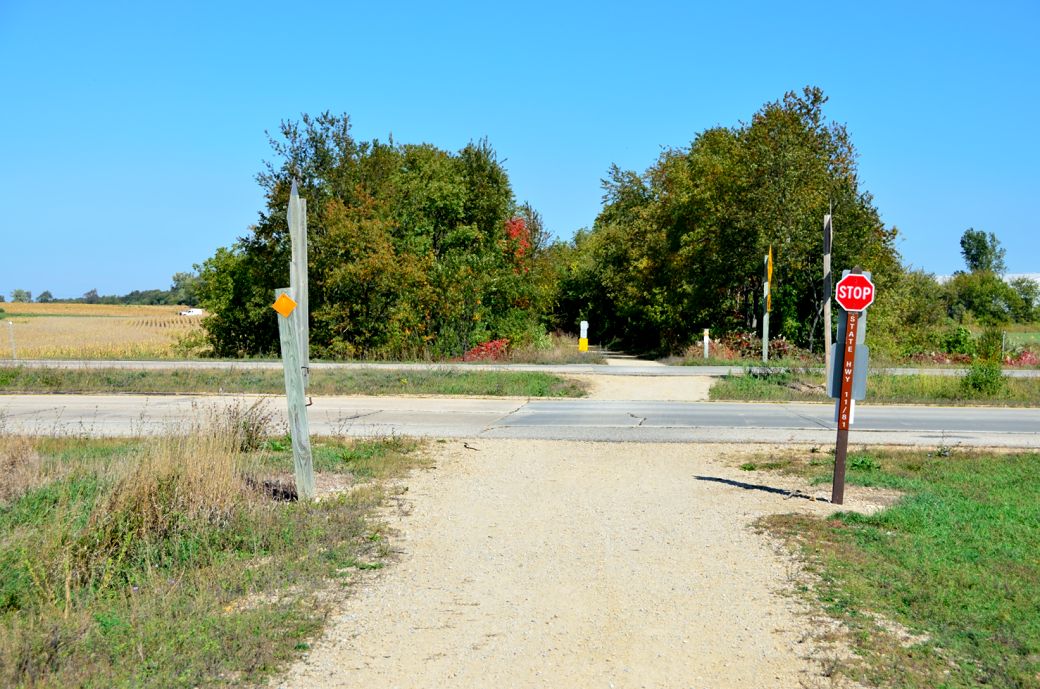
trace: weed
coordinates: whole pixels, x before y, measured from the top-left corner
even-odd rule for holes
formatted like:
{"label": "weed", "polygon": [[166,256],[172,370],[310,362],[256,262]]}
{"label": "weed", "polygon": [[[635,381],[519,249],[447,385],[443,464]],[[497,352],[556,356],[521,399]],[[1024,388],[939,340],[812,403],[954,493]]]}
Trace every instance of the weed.
{"label": "weed", "polygon": [[854,454],[848,456],[847,465],[848,469],[860,471],[875,471],[881,469],[881,463],[869,454]]}
{"label": "weed", "polygon": [[987,397],[993,397],[1005,393],[1008,386],[1007,381],[1002,372],[1000,363],[987,360],[973,363],[966,374],[961,380],[961,389],[965,396],[972,398],[980,396]]}
{"label": "weed", "polygon": [[258,450],[265,446],[276,425],[277,414],[272,410],[267,400],[260,398],[250,403],[240,399],[236,399],[212,411],[213,431],[219,436],[225,436],[234,439],[240,451],[247,452]]}
{"label": "weed", "polygon": [[[379,527],[366,519],[384,496],[378,484],[315,503],[274,502],[251,487],[269,471],[285,472],[290,464],[284,457],[277,467],[266,453],[240,453],[240,437],[200,423],[191,435],[148,440],[92,441],[65,438],[19,441],[16,454],[31,457],[38,476],[22,482],[0,509],[0,686],[189,687],[257,683],[303,648],[318,629],[325,615],[314,594],[326,588],[349,561],[376,569],[391,550]],[[325,453],[367,463],[375,476],[391,476],[415,464],[402,455],[418,446],[414,441],[392,439],[356,444],[322,441]]]}
{"label": "weed", "polygon": [[3,478],[0,482],[0,507],[7,505],[44,481],[44,476],[41,458],[28,438],[14,436],[0,435],[0,474]]}

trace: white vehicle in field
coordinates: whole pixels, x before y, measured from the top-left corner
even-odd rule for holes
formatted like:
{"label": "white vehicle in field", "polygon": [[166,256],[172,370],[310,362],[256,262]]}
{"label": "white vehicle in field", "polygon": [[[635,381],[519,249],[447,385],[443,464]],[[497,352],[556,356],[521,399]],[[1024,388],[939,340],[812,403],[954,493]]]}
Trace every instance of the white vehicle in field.
{"label": "white vehicle in field", "polygon": [[178,315],[185,316],[204,316],[204,311],[199,308],[190,308],[178,312]]}

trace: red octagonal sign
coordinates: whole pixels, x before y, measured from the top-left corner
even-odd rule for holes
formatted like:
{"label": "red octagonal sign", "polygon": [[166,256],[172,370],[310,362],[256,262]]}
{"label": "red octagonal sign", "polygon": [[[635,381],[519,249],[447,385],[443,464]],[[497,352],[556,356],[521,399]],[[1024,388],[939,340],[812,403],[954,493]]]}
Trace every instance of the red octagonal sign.
{"label": "red octagonal sign", "polygon": [[862,311],[874,302],[875,296],[875,286],[864,274],[850,274],[837,281],[835,298],[839,305],[847,311],[854,312]]}

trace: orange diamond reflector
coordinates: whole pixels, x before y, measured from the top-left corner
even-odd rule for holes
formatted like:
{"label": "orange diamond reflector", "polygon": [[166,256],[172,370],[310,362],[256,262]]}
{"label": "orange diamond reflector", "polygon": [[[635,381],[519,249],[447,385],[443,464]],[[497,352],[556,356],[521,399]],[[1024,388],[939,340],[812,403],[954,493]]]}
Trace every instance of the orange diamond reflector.
{"label": "orange diamond reflector", "polygon": [[272,308],[282,316],[287,318],[293,312],[297,305],[295,301],[283,292],[275,301],[272,305]]}

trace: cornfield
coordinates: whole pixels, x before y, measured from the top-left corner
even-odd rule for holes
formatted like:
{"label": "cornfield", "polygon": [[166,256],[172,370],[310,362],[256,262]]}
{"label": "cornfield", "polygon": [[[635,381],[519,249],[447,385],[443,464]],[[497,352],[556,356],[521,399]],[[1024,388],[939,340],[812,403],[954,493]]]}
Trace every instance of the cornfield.
{"label": "cornfield", "polygon": [[0,330],[0,358],[9,359],[13,353],[11,339],[13,330],[14,346],[18,359],[143,359],[180,358],[191,354],[192,344],[200,341],[202,332],[199,318],[177,315],[178,307],[64,304],[16,304],[3,304],[7,312],[0,315],[2,326]]}

